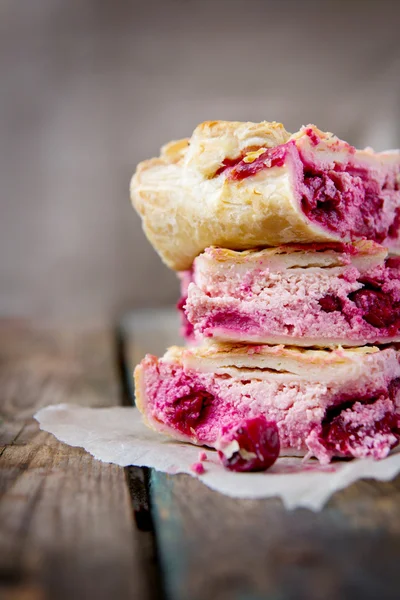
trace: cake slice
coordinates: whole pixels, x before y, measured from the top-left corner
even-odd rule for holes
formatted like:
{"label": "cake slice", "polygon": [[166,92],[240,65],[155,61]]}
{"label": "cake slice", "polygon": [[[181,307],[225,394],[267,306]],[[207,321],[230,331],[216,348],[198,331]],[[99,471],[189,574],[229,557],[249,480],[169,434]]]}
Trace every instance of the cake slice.
{"label": "cake slice", "polygon": [[400,155],[398,151],[375,153],[370,149],[358,150],[333,135],[310,125],[291,136],[280,123],[250,123],[213,121],[201,124],[195,130],[191,138],[168,144],[160,151],[162,156],[140,163],[131,181],[131,195],[133,203],[142,218],[145,233],[166,264],[176,270],[188,270],[197,255],[212,245],[238,250],[292,243],[369,240],[384,244],[394,253],[400,253]]}
{"label": "cake slice", "polygon": [[380,350],[375,347],[327,350],[310,350],[281,346],[254,346],[216,344],[190,349],[171,347],[161,359],[148,354],[135,369],[136,400],[138,408],[151,428],[180,440],[215,448],[219,447],[222,433],[246,419],[263,417],[278,428],[281,454],[314,456],[325,465],[335,456],[384,458],[399,441],[400,368],[398,351],[391,346]]}
{"label": "cake slice", "polygon": [[[350,245],[336,244],[304,246],[289,245],[276,248],[238,252],[212,247],[195,259],[193,268],[180,278],[185,281],[180,306],[198,338],[203,337],[235,342],[266,343],[283,343],[304,346],[329,346],[334,345],[355,346],[370,343],[386,343],[400,340],[400,257],[388,257],[386,249],[372,242],[364,241]],[[185,330],[193,337],[191,328]]]}

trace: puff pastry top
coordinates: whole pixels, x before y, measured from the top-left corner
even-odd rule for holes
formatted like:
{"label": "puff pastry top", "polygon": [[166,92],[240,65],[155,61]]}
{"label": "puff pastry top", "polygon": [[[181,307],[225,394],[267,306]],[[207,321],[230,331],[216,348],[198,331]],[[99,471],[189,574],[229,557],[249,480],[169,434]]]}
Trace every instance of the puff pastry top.
{"label": "puff pastry top", "polygon": [[[162,148],[160,157],[147,160],[139,164],[131,182],[131,196],[133,204],[141,216],[145,233],[165,263],[176,271],[189,269],[194,258],[206,248],[213,245],[238,250],[248,249],[257,246],[274,246],[294,242],[304,243],[315,242],[340,241],[344,238],[310,220],[302,210],[298,192],[300,172],[304,169],[298,157],[300,148],[303,157],[311,157],[323,168],[352,159],[376,173],[378,178],[387,171],[400,165],[400,156],[395,152],[375,153],[370,149],[358,151],[332,134],[323,132],[311,124],[291,136],[280,123],[273,122],[251,123],[213,121],[203,123],[196,128],[191,138],[172,142]],[[229,177],[223,172],[226,167],[239,161],[250,165],[266,152],[283,145],[288,158],[268,165],[250,176],[240,179]],[[390,199],[388,211],[394,219],[395,207]]]}

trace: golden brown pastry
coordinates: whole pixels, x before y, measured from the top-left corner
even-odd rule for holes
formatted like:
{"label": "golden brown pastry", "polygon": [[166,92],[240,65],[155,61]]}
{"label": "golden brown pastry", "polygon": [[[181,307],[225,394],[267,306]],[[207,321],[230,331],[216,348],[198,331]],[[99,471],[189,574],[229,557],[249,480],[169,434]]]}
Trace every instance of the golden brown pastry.
{"label": "golden brown pastry", "polygon": [[274,246],[282,244],[369,239],[385,245],[395,253],[400,253],[400,154],[395,151],[375,153],[370,149],[359,150],[310,124],[291,136],[280,123],[249,123],[214,121],[198,125],[190,139],[171,142],[162,149],[160,157],[139,163],[131,184],[132,202],[142,218],[145,233],[165,263],[174,270],[186,270],[203,250],[212,245],[238,250],[262,246]]}

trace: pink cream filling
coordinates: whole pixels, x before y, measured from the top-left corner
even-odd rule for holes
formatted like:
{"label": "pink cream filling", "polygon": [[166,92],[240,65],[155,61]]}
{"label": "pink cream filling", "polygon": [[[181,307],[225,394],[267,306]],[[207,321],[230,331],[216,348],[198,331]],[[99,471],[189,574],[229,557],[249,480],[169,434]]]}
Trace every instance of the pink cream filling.
{"label": "pink cream filling", "polygon": [[[296,174],[298,199],[302,210],[309,220],[343,238],[357,239],[364,238],[381,243],[387,238],[394,239],[398,237],[400,225],[400,200],[398,176],[400,169],[395,167],[375,169],[360,163],[354,157],[355,149],[349,146],[349,158],[346,162],[318,163],[311,154],[306,155],[293,140],[287,143],[267,150],[252,162],[245,162],[244,158],[225,159],[214,176],[224,173],[228,179],[239,181],[272,167],[281,167],[288,161],[292,162]],[[313,130],[308,129],[307,133],[313,146],[317,146],[320,140]]]}
{"label": "pink cream filling", "polygon": [[[216,333],[234,336],[244,339],[254,337],[277,335],[331,338],[366,339],[373,342],[398,336],[400,332],[400,259],[393,257],[386,260],[385,267],[378,267],[368,275],[359,276],[354,282],[361,287],[350,293],[340,290],[329,293],[325,293],[318,298],[298,298],[293,297],[289,305],[280,304],[279,309],[269,307],[265,300],[259,299],[253,294],[251,285],[247,291],[238,289],[232,301],[228,300],[222,302],[216,297],[215,306],[209,306],[204,312],[191,309],[190,318],[197,332],[210,338]],[[354,269],[350,269],[348,276],[344,273],[338,280],[344,291],[348,287],[347,277],[354,278]],[[238,299],[240,308],[236,308]]]}
{"label": "pink cream filling", "polygon": [[304,381],[288,382],[257,380],[235,380],[228,375],[187,371],[176,364],[157,362],[150,356],[145,361],[145,384],[148,402],[152,418],[197,443],[214,447],[222,431],[245,419],[263,416],[269,421],[275,422],[278,428],[281,448],[307,452],[318,458],[322,463],[326,463],[334,456],[384,458],[399,441],[399,418],[395,406],[395,399],[400,383],[398,378],[382,388],[371,389],[371,385],[357,388],[357,383],[351,384],[345,393],[337,392],[325,397],[321,385]]}
{"label": "pink cream filling", "polygon": [[[378,286],[373,288],[371,284],[366,284],[363,288],[349,295],[350,304],[343,305],[342,300],[337,296],[330,294],[325,295],[320,298],[319,303],[322,311],[326,313],[341,313],[349,325],[348,329],[351,329],[351,321],[355,320],[359,325],[360,319],[378,331],[381,337],[388,338],[398,335],[400,331],[400,302],[394,300],[390,293],[384,293]],[[250,316],[234,310],[222,310],[212,314],[201,327],[202,332],[208,331],[208,336],[212,336],[212,329],[222,329],[228,331],[235,331],[257,335],[261,328],[265,330],[264,314]],[[368,334],[371,328],[365,328],[364,334]],[[284,317],[285,311],[282,307],[280,314]],[[286,325],[287,333],[290,334],[290,327]],[[337,335],[341,333],[338,328]],[[361,335],[360,326],[358,330]]]}

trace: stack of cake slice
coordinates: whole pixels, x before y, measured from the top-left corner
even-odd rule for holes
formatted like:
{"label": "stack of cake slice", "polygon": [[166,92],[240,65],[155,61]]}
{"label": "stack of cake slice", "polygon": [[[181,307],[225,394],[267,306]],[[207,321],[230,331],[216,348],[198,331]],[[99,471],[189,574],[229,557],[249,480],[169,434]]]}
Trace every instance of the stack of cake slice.
{"label": "stack of cake slice", "polygon": [[227,465],[238,470],[266,467],[270,462],[256,459],[262,444],[279,447],[281,454],[314,456],[325,464],[335,456],[384,458],[398,442],[400,414],[400,352],[395,344],[400,341],[400,258],[388,254],[400,254],[400,156],[398,152],[375,153],[370,149],[359,151],[332,135],[309,125],[292,136],[278,123],[208,122],[197,127],[190,140],[174,141],[162,149],[161,157],[140,163],[131,183],[132,201],[142,218],[145,232],[165,263],[178,272],[182,283],[181,309],[186,337],[193,344],[185,348],[171,347],[161,359],[148,355],[135,371],[137,404],[150,427],[179,439],[220,449]]}

